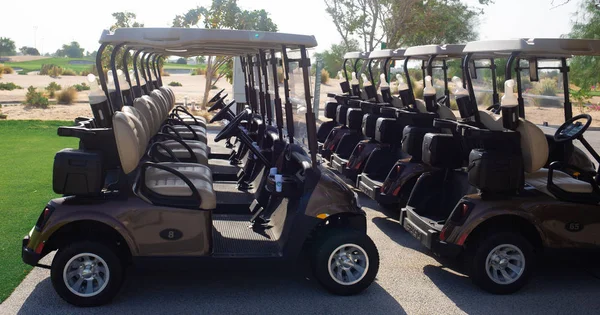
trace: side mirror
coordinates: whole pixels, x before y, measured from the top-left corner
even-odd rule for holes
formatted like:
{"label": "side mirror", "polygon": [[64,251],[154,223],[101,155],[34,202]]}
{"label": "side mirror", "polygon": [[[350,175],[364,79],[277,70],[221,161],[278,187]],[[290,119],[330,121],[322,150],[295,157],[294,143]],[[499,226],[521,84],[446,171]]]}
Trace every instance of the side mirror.
{"label": "side mirror", "polygon": [[538,65],[537,58],[533,58],[529,59],[529,69],[530,81],[533,82],[537,82],[539,81],[538,70]]}

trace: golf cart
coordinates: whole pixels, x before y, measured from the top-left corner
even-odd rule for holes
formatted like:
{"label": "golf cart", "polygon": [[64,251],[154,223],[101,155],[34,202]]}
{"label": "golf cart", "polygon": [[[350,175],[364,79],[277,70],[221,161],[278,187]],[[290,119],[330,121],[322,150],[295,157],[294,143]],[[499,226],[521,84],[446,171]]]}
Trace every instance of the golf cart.
{"label": "golf cart", "polygon": [[[146,146],[175,106],[173,91],[161,85],[159,71],[135,92],[134,106],[121,105],[118,87],[112,99],[105,77],[99,75],[104,94],[90,100],[97,115],[93,121],[73,127],[60,127],[59,134],[80,137],[79,149],[62,150],[55,156],[54,177],[55,191],[65,196],[48,201],[31,232],[22,241],[22,256],[24,263],[50,269],[52,284],[59,295],[69,303],[80,306],[92,306],[108,303],[120,290],[129,263],[142,264],[151,262],[187,264],[263,266],[293,264],[304,256],[310,260],[315,279],[331,292],[342,295],[356,294],[369,286],[375,278],[380,263],[377,249],[366,233],[366,219],[355,194],[338,178],[317,163],[316,127],[310,92],[310,62],[306,50],[317,45],[313,36],[250,31],[170,28],[121,28],[112,33],[105,31],[100,39],[101,47],[123,45],[162,58],[169,55],[189,56],[200,55],[255,56],[267,51],[282,58],[286,88],[291,77],[301,89],[285,89],[285,108],[274,106],[281,124],[285,110],[287,141],[283,137],[272,140],[285,147],[280,156],[265,156],[262,148],[253,145],[241,123],[251,121],[255,112],[244,108],[215,137],[216,142],[236,136],[263,165],[255,195],[269,196],[261,211],[247,204],[247,213],[232,209],[216,194],[217,184],[209,166],[201,163],[181,163],[169,146],[157,140],[151,143],[173,158],[169,163],[149,158]],[[264,225],[251,224],[257,210],[269,214]],[[57,249],[51,266],[41,265],[38,260]],[[185,147],[184,134],[177,130],[171,140]],[[306,115],[294,114],[293,105],[305,107]],[[179,126],[189,134],[194,134],[186,124]],[[221,183],[236,189],[235,182]],[[142,110],[146,107],[151,115],[146,117]],[[99,74],[104,72],[98,57]],[[109,125],[99,128],[100,121]],[[217,115],[229,109],[225,106]]]}
{"label": "golf cart", "polygon": [[[411,47],[404,52],[404,70],[407,83],[407,91],[413,91],[413,83],[410,79],[408,66],[411,59],[421,61],[423,73],[424,91],[426,87],[426,77],[432,78],[434,69],[442,70],[443,95],[437,98],[435,89],[431,95],[424,95],[425,100],[416,100],[413,94],[405,97],[408,110],[398,110],[393,120],[394,128],[390,130],[396,140],[395,145],[378,148],[371,153],[367,160],[362,173],[357,176],[356,185],[363,193],[381,204],[395,207],[399,204],[404,204],[413,186],[409,179],[407,184],[392,188],[394,182],[389,175],[402,163],[407,164],[412,172],[421,172],[425,170],[421,162],[421,146],[425,133],[439,131],[433,125],[434,118],[456,120],[455,115],[450,108],[450,94],[447,79],[447,60],[461,59],[464,45],[427,45]],[[401,138],[395,135],[402,134]],[[405,95],[410,93],[400,93]]]}
{"label": "golf cart", "polygon": [[[569,84],[567,59],[575,55],[600,56],[600,41],[576,39],[518,39],[471,42],[465,48],[465,67],[473,54],[493,54],[500,58],[507,58],[505,92],[501,107],[502,116],[497,115],[495,119],[502,122],[501,130],[486,130],[466,129],[462,136],[475,144],[469,155],[468,183],[477,189],[477,193],[465,195],[456,203],[451,212],[444,214],[434,211],[422,211],[407,207],[401,217],[401,223],[412,235],[437,254],[464,257],[467,271],[474,283],[487,291],[497,294],[508,294],[517,291],[526,284],[538,258],[553,252],[597,252],[600,248],[600,235],[596,230],[600,224],[598,174],[589,158],[573,147],[573,140],[579,140],[599,164],[600,157],[585,139],[584,134],[591,122],[591,116],[584,114],[573,117],[568,88]],[[549,139],[539,127],[525,119],[522,72],[528,71],[531,81],[537,81],[539,69],[557,69],[563,75],[565,121]],[[517,96],[513,96],[512,69],[516,74]]]}

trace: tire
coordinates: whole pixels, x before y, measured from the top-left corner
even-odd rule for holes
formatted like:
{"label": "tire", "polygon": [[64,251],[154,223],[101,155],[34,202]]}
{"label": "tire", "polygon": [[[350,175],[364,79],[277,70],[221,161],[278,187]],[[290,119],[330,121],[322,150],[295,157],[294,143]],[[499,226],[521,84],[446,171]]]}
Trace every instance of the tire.
{"label": "tire", "polygon": [[[367,288],[374,280],[377,274],[379,266],[379,254],[375,245],[371,239],[365,234],[354,230],[347,230],[335,229],[325,233],[316,240],[311,260],[313,274],[319,283],[331,293],[344,296],[356,294]],[[337,259],[334,254],[339,253],[341,248],[352,251],[349,256],[345,256],[344,265],[339,265],[335,266],[335,264],[341,262],[343,258]],[[342,281],[336,280],[335,275],[339,271],[343,279]],[[360,268],[364,268],[364,272],[359,272]],[[330,264],[333,266],[330,273]]]}
{"label": "tire", "polygon": [[[116,250],[100,242],[88,241],[82,241],[67,245],[58,251],[53,260],[51,268],[51,281],[56,292],[67,302],[76,306],[86,307],[103,305],[111,301],[119,291],[122,285],[124,265],[118,255]],[[69,281],[68,270],[70,268],[73,275]],[[79,271],[75,267],[79,264],[83,270]],[[87,291],[90,284],[92,292]],[[85,276],[86,272],[89,276],[86,280]],[[83,265],[88,266],[89,269],[84,268]],[[78,294],[73,291],[79,291]]]}
{"label": "tire", "polygon": [[[527,283],[535,264],[535,259],[534,248],[529,241],[520,234],[516,232],[503,231],[501,232],[490,232],[484,235],[470,246],[468,258],[469,270],[470,277],[474,283],[484,290],[494,294],[510,294],[519,290]],[[515,267],[509,267],[508,263]],[[507,255],[512,258],[507,259]]]}

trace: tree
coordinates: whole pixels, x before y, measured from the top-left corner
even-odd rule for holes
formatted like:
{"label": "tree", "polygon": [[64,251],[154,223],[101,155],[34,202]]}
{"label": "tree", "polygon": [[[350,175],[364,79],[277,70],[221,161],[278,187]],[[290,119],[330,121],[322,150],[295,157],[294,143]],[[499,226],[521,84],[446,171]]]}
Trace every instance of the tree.
{"label": "tree", "polygon": [[184,58],[179,58],[176,62],[177,64],[181,64],[185,65],[187,64],[187,60]]}
{"label": "tree", "polygon": [[69,44],[64,44],[61,49],[57,50],[56,55],[60,57],[77,58],[82,58],[84,55],[84,48],[81,48],[79,43],[75,41],[74,41]]}
{"label": "tree", "polygon": [[[477,39],[476,27],[477,17],[484,11],[464,4],[459,0],[430,0],[426,1],[418,0],[324,0],[327,7],[327,11],[331,17],[347,48],[352,38],[359,41],[365,51],[370,51],[378,47],[384,41],[388,48],[396,48],[401,46],[462,42]],[[479,0],[479,4],[486,5],[493,2],[490,0]]]}
{"label": "tree", "polygon": [[16,53],[16,47],[14,42],[10,38],[0,37],[0,56],[8,56],[15,55]]}
{"label": "tree", "polygon": [[38,56],[40,55],[39,51],[36,48],[24,46],[18,49],[23,55],[27,55]]}
{"label": "tree", "polygon": [[[202,26],[208,29],[238,29],[277,32],[277,26],[271,19],[268,12],[264,10],[257,10],[249,11],[240,9],[237,4],[237,0],[213,0],[210,7],[196,7],[181,15],[177,15],[173,20],[173,27],[197,27]],[[210,91],[212,87],[223,77],[231,78],[233,72],[232,68],[233,64],[231,57],[221,56],[207,56],[206,61],[206,81],[202,103],[202,108],[207,104]]]}
{"label": "tree", "polygon": [[[573,38],[600,39],[600,10],[596,9],[597,1],[589,0],[584,0],[576,15],[576,18],[571,31],[567,36]],[[600,66],[600,58],[595,56],[576,56],[571,60],[570,67],[570,74],[571,82],[583,89],[588,89],[592,86],[600,82],[600,74],[597,70]]]}
{"label": "tree", "polygon": [[144,24],[136,21],[137,17],[135,13],[125,11],[123,12],[118,12],[112,13],[112,15],[115,19],[115,23],[110,27],[110,31],[113,31],[118,28],[137,27],[144,27]]}
{"label": "tree", "polygon": [[359,43],[355,40],[351,39],[348,43],[349,47],[348,48],[344,42],[337,44],[333,44],[329,49],[324,51],[320,53],[315,54],[315,57],[322,60],[324,65],[324,69],[330,73],[330,77],[337,77],[337,72],[341,70],[343,66],[343,57],[347,52],[359,50]]}

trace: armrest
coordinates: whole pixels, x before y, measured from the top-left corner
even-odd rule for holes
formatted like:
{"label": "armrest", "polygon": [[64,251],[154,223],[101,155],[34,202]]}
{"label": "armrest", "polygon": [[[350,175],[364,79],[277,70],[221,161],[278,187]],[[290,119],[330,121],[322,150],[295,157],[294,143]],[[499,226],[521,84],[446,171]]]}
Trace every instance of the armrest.
{"label": "armrest", "polygon": [[173,152],[167,147],[163,144],[159,142],[154,142],[148,150],[148,154],[151,159],[156,162],[160,162],[153,153],[154,152],[158,152],[158,148],[160,148],[164,149],[173,160],[177,162],[180,162]]}
{"label": "armrest", "polygon": [[173,126],[169,125],[164,125],[161,129],[161,133],[163,133],[167,130],[171,130],[178,138],[182,139],[181,135],[179,133]]}
{"label": "armrest", "polygon": [[80,138],[86,135],[94,135],[97,133],[96,132],[90,129],[85,128],[76,126],[62,126],[58,128],[57,132],[58,136],[71,137],[75,137]]}
{"label": "armrest", "polygon": [[166,139],[175,141],[182,145],[188,152],[193,160],[193,162],[198,163],[197,159],[195,154],[191,148],[185,141],[170,134],[160,133],[159,133],[152,137],[151,142],[159,141],[159,139]]}
{"label": "armrest", "polygon": [[[198,139],[198,135],[193,128],[189,125],[182,122],[181,122],[177,125],[181,126],[185,126],[193,135],[195,139]],[[167,119],[167,123],[170,123],[174,121],[171,119]]]}
{"label": "armrest", "polygon": [[291,157],[300,164],[304,170],[305,171],[311,168],[312,167],[312,163],[311,159],[307,156],[298,152],[292,152]]}

